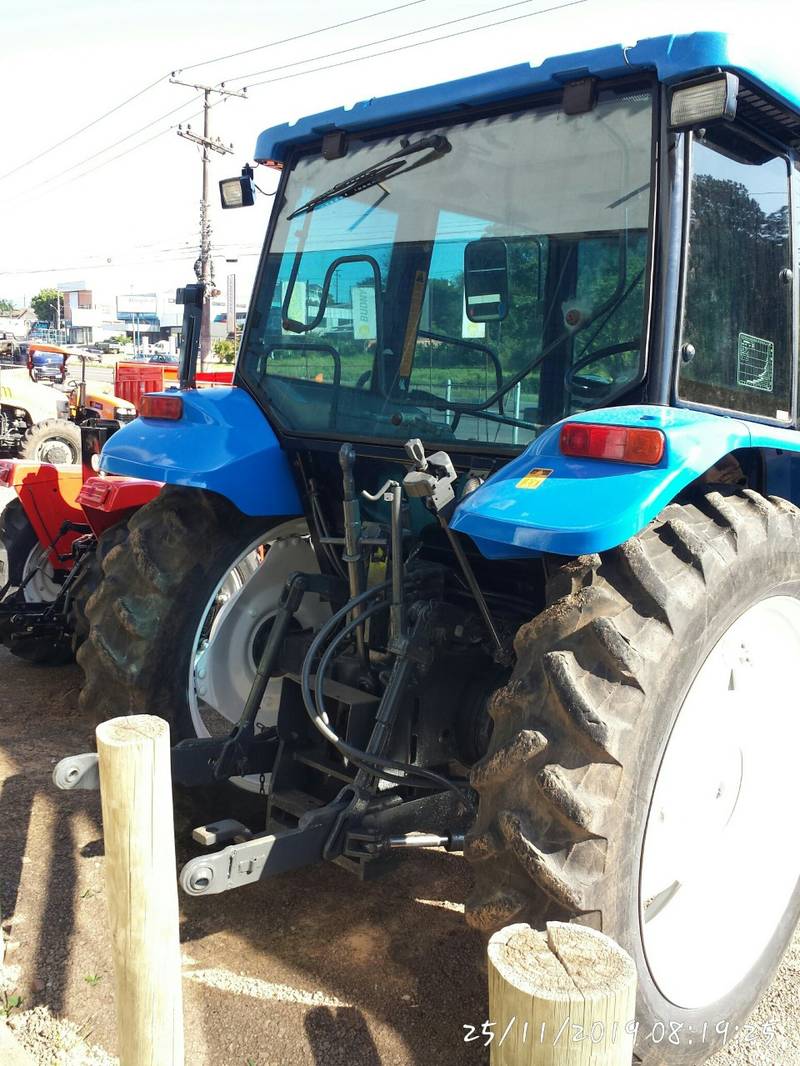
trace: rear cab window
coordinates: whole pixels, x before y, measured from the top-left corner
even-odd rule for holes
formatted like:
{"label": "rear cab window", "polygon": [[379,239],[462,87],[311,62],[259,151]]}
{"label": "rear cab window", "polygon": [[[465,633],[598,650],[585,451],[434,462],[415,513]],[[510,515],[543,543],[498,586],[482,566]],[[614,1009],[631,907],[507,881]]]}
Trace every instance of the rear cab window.
{"label": "rear cab window", "polygon": [[785,422],[792,418],[793,358],[792,308],[793,296],[790,226],[790,172],[788,160],[782,155],[726,128],[723,143],[708,137],[695,136],[692,149],[691,198],[678,398],[685,402]]}

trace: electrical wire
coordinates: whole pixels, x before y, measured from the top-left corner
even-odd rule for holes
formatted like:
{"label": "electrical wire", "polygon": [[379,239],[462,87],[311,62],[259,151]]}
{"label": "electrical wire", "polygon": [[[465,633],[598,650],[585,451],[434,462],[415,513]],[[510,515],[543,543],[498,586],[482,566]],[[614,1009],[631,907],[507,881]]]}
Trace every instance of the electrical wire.
{"label": "electrical wire", "polygon": [[[65,175],[81,167],[87,163],[110,151],[134,137],[150,129],[158,123],[189,106],[200,98],[202,94],[197,94],[176,107],[154,119],[138,129],[130,133],[111,144],[107,145],[80,161],[60,171],[55,175],[27,188],[25,192],[25,198],[34,191],[58,181]],[[201,111],[188,116],[183,120],[188,121],[202,113]],[[169,132],[175,127],[171,126],[162,133]],[[100,167],[91,169],[85,173],[91,173]],[[115,160],[105,160],[103,165]],[[60,189],[63,185],[56,185]]]}
{"label": "electrical wire", "polygon": [[[355,63],[389,55],[466,35],[471,33],[517,22],[521,20],[585,4],[589,0],[568,0],[568,2],[556,5],[506,19],[495,21],[426,40],[412,43],[381,51],[313,68],[309,70],[282,75],[246,85],[248,91],[263,85],[270,84],[324,71]],[[455,24],[462,20],[458,19],[441,25]],[[342,52],[329,54],[334,56],[353,49],[346,49]],[[234,78],[229,81],[237,81],[241,78]],[[251,73],[250,77],[257,75]],[[387,38],[390,40],[399,38]],[[284,68],[272,68],[276,70]],[[425,32],[421,30],[415,32]]]}
{"label": "electrical wire", "polygon": [[408,0],[408,2],[338,23],[323,27],[277,41],[264,44],[182,67],[160,76],[119,103],[55,143],[1,175],[0,181],[12,176],[21,170],[61,147],[119,111],[169,79],[174,74],[234,58],[352,25],[426,2],[428,0]]}
{"label": "electrical wire", "polygon": [[338,50],[265,69],[226,79],[226,84],[244,81],[262,75],[284,70],[304,64],[336,57],[355,51],[389,43],[423,33],[458,24],[463,22],[493,14],[534,2],[534,0],[514,0],[514,2],[504,4],[497,7],[475,12],[471,14],[422,27]]}
{"label": "electrical wire", "polygon": [[27,166],[60,147],[117,112],[167,79],[167,75],[162,75],[157,79],[88,123],[68,135],[58,142],[43,150],[33,157],[18,165],[11,170],[1,175],[0,180],[4,180]]}
{"label": "electrical wire", "polygon": [[226,55],[188,65],[178,69],[174,73],[179,73],[215,63],[224,61],[285,44],[290,43],[323,33],[353,25],[417,5],[428,0],[410,0],[404,3],[334,24],[309,31],[303,33],[239,51]]}

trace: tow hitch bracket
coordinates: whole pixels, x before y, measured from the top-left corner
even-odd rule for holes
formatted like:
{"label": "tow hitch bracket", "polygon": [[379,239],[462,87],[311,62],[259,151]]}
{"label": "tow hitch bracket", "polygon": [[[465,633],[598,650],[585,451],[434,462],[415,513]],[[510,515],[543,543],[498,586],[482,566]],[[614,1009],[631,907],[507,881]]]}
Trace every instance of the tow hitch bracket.
{"label": "tow hitch bracket", "polygon": [[[180,873],[179,882],[183,891],[192,896],[210,895],[227,891],[282,873],[320,862],[322,857],[322,850],[331,828],[331,817],[307,826],[275,834],[262,833],[245,842],[231,845],[217,852],[196,857],[185,864]],[[330,815],[338,814],[338,808],[328,810]]]}
{"label": "tow hitch bracket", "polygon": [[55,785],[62,790],[84,789],[95,790],[100,788],[98,755],[94,752],[69,756],[60,760],[54,768],[52,778]]}

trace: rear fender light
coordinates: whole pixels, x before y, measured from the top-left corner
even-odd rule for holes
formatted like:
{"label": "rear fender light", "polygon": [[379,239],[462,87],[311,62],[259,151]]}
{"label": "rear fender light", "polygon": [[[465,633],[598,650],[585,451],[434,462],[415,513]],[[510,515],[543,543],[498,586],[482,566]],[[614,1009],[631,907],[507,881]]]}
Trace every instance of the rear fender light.
{"label": "rear fender light", "polygon": [[640,465],[657,465],[664,455],[666,442],[665,435],[660,429],[584,423],[566,423],[562,428],[559,441],[562,454],[573,457],[581,457],[623,462]]}
{"label": "rear fender light", "polygon": [[111,486],[103,481],[102,477],[91,477],[85,481],[80,491],[79,502],[88,506],[99,507],[104,503],[111,491]]}
{"label": "rear fender light", "polygon": [[141,399],[139,407],[139,416],[143,418],[177,420],[182,419],[183,403],[181,396],[170,396],[158,394],[145,394]]}

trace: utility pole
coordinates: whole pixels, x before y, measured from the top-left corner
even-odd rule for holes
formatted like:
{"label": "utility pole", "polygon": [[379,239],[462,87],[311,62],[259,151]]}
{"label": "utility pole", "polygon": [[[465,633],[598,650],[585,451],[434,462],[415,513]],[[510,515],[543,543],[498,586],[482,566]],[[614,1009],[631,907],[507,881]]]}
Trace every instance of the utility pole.
{"label": "utility pole", "polygon": [[196,278],[206,287],[201,319],[200,344],[200,363],[203,368],[210,353],[210,302],[214,283],[211,250],[211,233],[209,201],[208,197],[210,150],[223,155],[232,153],[234,147],[224,145],[219,137],[211,139],[209,119],[212,95],[246,98],[246,91],[226,89],[224,83],[214,86],[184,82],[176,78],[174,71],[170,83],[192,88],[202,92],[204,97],[203,114],[203,136],[193,133],[190,126],[178,127],[178,136],[202,146],[202,195],[200,213],[200,253],[195,265]]}

